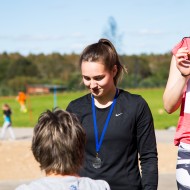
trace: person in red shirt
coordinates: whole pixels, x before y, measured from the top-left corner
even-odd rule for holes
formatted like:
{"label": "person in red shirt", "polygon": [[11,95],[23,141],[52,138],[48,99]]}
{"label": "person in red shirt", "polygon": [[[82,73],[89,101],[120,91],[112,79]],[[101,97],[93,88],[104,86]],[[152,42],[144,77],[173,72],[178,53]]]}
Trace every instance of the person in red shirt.
{"label": "person in red shirt", "polygon": [[190,189],[190,79],[190,57],[188,56],[190,52],[190,37],[185,37],[174,47],[172,51],[173,55],[171,60],[170,69],[169,75],[167,83],[163,96],[163,101],[166,112],[170,114],[176,111],[180,106],[181,108],[180,115],[175,135],[174,139],[174,143],[178,148],[178,154],[176,170],[176,177],[178,189],[183,190]]}

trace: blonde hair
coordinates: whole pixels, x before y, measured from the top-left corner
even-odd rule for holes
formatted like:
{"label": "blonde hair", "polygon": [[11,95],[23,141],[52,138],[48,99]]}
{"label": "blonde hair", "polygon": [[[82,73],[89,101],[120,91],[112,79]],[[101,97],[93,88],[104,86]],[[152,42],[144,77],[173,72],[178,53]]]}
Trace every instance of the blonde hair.
{"label": "blonde hair", "polygon": [[35,127],[33,136],[32,141],[32,151],[35,158],[40,164],[41,170],[45,170],[46,174],[51,173],[66,175],[77,173],[83,162],[84,151],[86,139],[85,133],[83,128],[80,124],[76,116],[66,111],[57,108],[52,111],[48,110],[40,115],[38,122]]}

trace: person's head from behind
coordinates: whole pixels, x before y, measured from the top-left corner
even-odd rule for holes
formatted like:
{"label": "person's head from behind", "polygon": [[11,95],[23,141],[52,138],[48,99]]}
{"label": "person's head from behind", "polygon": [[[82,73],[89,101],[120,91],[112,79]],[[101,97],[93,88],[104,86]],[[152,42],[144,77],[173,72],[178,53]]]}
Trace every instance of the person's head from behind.
{"label": "person's head from behind", "polygon": [[54,174],[69,175],[76,174],[80,168],[83,163],[84,151],[86,139],[85,133],[76,116],[66,111],[57,108],[52,111],[48,110],[40,115],[38,122],[35,127],[32,142],[32,151],[35,158],[40,164],[40,168],[46,172],[46,175]]}
{"label": "person's head from behind", "polygon": [[113,85],[117,85],[119,79],[121,78],[123,70],[125,70],[125,69],[121,64],[119,60],[119,57],[113,45],[109,40],[105,39],[101,39],[96,43],[92,44],[86,47],[83,51],[81,55],[79,63],[81,68],[81,69],[84,85],[92,91],[100,88],[105,89]]}

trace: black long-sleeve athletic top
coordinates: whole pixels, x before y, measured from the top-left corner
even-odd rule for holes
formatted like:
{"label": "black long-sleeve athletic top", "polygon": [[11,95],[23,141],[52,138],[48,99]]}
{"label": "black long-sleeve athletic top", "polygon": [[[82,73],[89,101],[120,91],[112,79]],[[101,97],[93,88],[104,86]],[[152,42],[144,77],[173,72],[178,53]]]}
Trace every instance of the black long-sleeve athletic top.
{"label": "black long-sleeve athletic top", "polygon": [[[103,163],[100,169],[96,169],[92,166],[92,162],[96,155],[95,135],[94,134],[93,119],[91,103],[91,94],[88,94],[73,101],[68,105],[67,110],[68,111],[76,114],[85,130],[87,135],[87,142],[85,152],[85,159],[83,168],[80,170],[79,175],[93,178],[94,179],[103,179],[108,182],[112,190],[156,190],[158,182],[158,166],[157,151],[154,127],[152,114],[146,101],[139,95],[135,95],[123,90],[119,90],[117,100],[100,149],[99,156]],[[102,109],[96,107],[96,117],[98,129],[98,135],[100,140],[101,133],[110,108],[110,106]],[[139,160],[140,162],[140,168],[139,165]]]}

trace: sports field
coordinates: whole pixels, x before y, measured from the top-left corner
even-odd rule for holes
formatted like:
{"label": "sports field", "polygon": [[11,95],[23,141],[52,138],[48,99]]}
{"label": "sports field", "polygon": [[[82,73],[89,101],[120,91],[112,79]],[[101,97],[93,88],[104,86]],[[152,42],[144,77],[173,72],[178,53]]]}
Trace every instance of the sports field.
{"label": "sports field", "polygon": [[[16,100],[16,97],[12,96],[8,97],[0,97],[0,105],[4,104],[2,103],[7,103],[11,106],[13,114],[12,115],[13,127],[33,127],[35,124],[37,119],[41,112],[45,111],[47,109],[51,109],[56,106],[65,109],[70,101],[79,97],[87,93],[86,91],[82,91],[78,92],[74,91],[76,92],[67,92],[55,94],[41,95],[32,95],[28,96],[27,100],[27,104],[28,112],[26,113],[21,113],[20,110],[19,104]],[[165,129],[169,127],[174,126],[176,125],[179,113],[179,109],[177,112],[170,115],[165,112],[163,108],[162,96],[164,89],[162,88],[158,88],[154,89],[129,89],[130,93],[140,94],[148,103],[152,112],[154,118],[155,128],[158,129]],[[2,122],[3,124],[3,117],[0,117],[0,126]]]}

